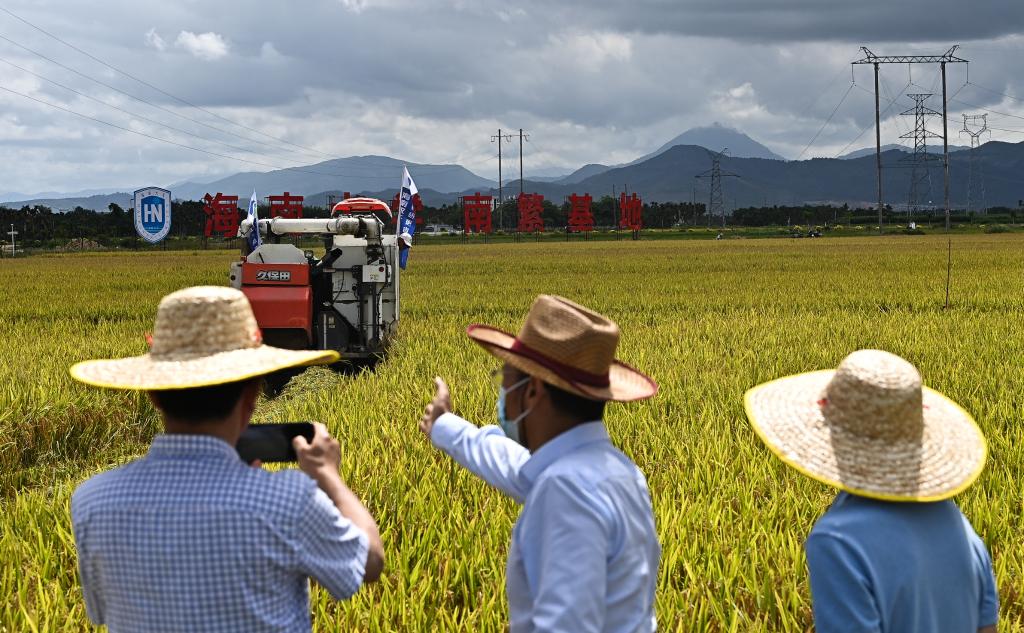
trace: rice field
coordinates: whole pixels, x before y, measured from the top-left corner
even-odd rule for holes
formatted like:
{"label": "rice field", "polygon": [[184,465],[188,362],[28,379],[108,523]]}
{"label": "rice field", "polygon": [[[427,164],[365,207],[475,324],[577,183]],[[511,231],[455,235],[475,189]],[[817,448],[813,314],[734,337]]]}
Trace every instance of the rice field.
{"label": "rice field", "polygon": [[[457,412],[480,423],[492,422],[495,398],[486,375],[497,363],[464,338],[464,327],[477,320],[516,330],[536,293],[563,294],[613,317],[623,329],[620,358],[652,374],[662,393],[648,402],[610,406],[606,421],[613,439],[648,475],[663,552],[656,603],[663,631],[809,631],[813,625],[802,541],[835,492],[782,466],[759,442],[743,416],[742,393],[751,385],[789,373],[834,366],[853,349],[875,346],[902,355],[920,368],[927,384],[948,394],[975,415],[990,444],[990,460],[980,480],[957,500],[992,552],[1001,598],[1001,631],[1024,632],[1024,397],[1024,275],[1024,238],[1017,235],[955,236],[952,305],[943,311],[946,241],[936,236],[792,240],[663,241],[416,246],[403,282],[401,336],[391,356],[373,372],[342,376],[320,368],[301,375],[278,398],[260,403],[257,420],[323,420],[343,443],[343,476],[378,519],[388,557],[384,580],[340,604],[313,588],[314,628],[319,631],[501,631],[505,629],[504,563],[516,506],[430,448],[414,426],[437,373],[449,380]],[[144,396],[88,389],[69,380],[66,367],[80,359],[141,354],[161,295],[194,284],[225,284],[230,252],[72,255],[0,261],[0,620],[0,631],[88,631],[80,593],[67,503],[80,480],[143,454],[160,423]]]}

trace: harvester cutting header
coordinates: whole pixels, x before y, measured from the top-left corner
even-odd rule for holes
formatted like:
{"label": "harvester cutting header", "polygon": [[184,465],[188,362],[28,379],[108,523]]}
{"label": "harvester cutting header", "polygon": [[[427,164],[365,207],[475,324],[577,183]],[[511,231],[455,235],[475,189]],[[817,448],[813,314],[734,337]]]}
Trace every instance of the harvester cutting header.
{"label": "harvester cutting header", "polygon": [[[329,218],[291,218],[255,219],[255,212],[241,222],[238,234],[246,239],[248,251],[240,261],[231,264],[230,277],[231,285],[242,290],[249,299],[266,343],[287,349],[329,349],[338,351],[346,360],[373,361],[380,358],[397,332],[399,313],[399,255],[409,242],[386,230],[393,215],[387,204],[374,198],[349,198],[335,205]],[[279,241],[283,236],[318,236],[323,240],[324,254],[319,259],[310,251]]]}

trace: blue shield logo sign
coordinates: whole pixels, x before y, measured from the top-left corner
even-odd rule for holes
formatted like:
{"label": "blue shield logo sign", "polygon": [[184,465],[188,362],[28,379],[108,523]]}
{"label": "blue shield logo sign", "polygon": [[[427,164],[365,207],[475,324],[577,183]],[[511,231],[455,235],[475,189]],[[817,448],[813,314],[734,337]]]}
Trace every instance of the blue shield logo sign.
{"label": "blue shield logo sign", "polygon": [[134,209],[134,221],[137,234],[143,239],[150,243],[158,243],[168,235],[171,225],[171,192],[165,189],[154,187],[149,187],[135,191],[133,199]]}

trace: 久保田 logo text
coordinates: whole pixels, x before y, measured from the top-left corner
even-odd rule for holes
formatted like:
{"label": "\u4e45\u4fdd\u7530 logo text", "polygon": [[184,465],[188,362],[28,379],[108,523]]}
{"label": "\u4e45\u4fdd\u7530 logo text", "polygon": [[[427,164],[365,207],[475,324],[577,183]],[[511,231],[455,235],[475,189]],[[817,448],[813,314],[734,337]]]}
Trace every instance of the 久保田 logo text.
{"label": "\u4e45\u4fdd\u7530 logo text", "polygon": [[285,282],[290,281],[291,275],[291,271],[265,270],[257,271],[256,279],[259,281],[276,281]]}

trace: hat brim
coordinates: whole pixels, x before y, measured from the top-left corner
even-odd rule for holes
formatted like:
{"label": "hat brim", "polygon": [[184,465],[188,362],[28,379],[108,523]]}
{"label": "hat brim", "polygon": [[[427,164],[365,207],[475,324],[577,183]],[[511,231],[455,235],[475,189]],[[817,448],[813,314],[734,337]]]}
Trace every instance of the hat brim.
{"label": "hat brim", "polygon": [[953,401],[926,386],[922,388],[924,425],[920,438],[901,442],[855,436],[829,424],[819,403],[835,370],[826,370],[786,377],[754,387],[746,392],[744,399],[746,413],[755,431],[768,448],[787,464],[807,476],[853,494],[882,500],[927,502],[948,499],[969,487],[980,475],[987,457],[986,442],[973,418]]}
{"label": "hat brim", "polygon": [[71,376],[81,382],[98,387],[129,390],[175,390],[219,385],[262,376],[284,369],[333,363],[340,359],[338,352],[331,350],[304,351],[288,350],[265,345],[257,347],[229,351],[189,360],[176,361],[154,360],[150,354],[120,359],[93,360],[77,363],[70,368]]}
{"label": "hat brim", "polygon": [[602,401],[628,402],[649,398],[657,393],[658,387],[654,380],[626,364],[615,359],[609,370],[609,385],[605,387],[596,387],[568,379],[551,369],[514,351],[512,347],[516,339],[514,335],[491,326],[480,324],[472,324],[467,329],[467,336],[488,352],[524,372],[558,388],[585,398]]}

